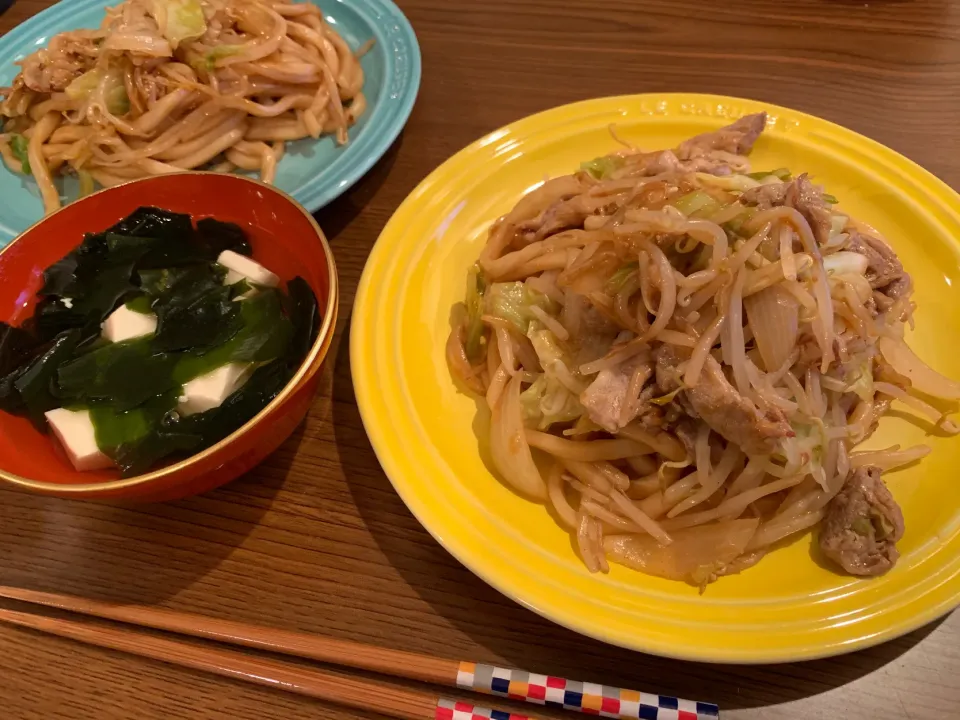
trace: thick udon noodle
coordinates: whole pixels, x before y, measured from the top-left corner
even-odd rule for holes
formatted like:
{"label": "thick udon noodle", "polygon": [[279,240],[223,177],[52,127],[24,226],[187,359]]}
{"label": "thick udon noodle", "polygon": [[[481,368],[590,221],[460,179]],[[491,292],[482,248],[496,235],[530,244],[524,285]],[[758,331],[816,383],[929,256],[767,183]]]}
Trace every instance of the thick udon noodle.
{"label": "thick udon noodle", "polygon": [[909,276],[903,273],[880,290],[863,257],[850,251],[869,232],[871,242],[884,242],[876,232],[843,215],[820,189],[783,171],[751,174],[744,156],[764,123],[755,117],[740,122],[740,131],[753,122],[753,137],[723,136],[731,129],[691,139],[673,151],[643,153],[630,149],[587,163],[579,173],[546,181],[495,223],[469,280],[466,304],[456,306],[446,354],[452,370],[471,390],[485,397],[491,411],[490,448],[497,470],[516,491],[549,507],[554,518],[572,534],[589,570],[606,571],[610,559],[655,575],[703,584],[756,563],[773,544],[820,523],[834,498],[859,468],[894,469],[924,457],[927,446],[857,453],[855,447],[871,435],[892,401],[902,402],[949,434],[957,431],[930,396],[952,403],[960,397],[960,385],[929,370],[907,348],[902,337],[914,311]]}
{"label": "thick udon noodle", "polygon": [[265,182],[272,182],[287,142],[332,133],[340,144],[347,142],[347,130],[366,109],[359,57],[324,19],[316,4],[281,0],[129,0],[109,9],[100,30],[74,30],[53,37],[47,47],[20,61],[21,70],[10,88],[0,89],[0,112],[5,122],[0,138],[0,152],[9,170],[34,176],[48,213],[61,205],[53,177],[60,173],[78,173],[82,193],[91,191],[94,181],[107,187],[140,177],[206,167],[222,171],[257,171]]}

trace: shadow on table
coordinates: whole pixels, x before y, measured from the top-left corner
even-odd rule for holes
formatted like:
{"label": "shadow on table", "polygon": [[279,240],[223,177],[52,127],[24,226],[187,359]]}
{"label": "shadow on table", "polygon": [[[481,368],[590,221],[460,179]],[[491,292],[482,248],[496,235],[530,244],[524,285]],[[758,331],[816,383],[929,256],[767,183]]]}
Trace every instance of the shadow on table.
{"label": "shadow on table", "polygon": [[171,597],[207,574],[239,546],[269,508],[274,496],[282,486],[302,437],[301,425],[265,463],[231,483],[203,495],[165,503],[142,504],[72,500],[38,496],[15,491],[3,491],[0,495],[0,565],[4,570],[3,583],[34,589],[71,593],[118,602],[153,604]]}
{"label": "shadow on table", "polygon": [[[333,242],[367,205],[388,177],[395,163],[403,143],[404,135],[402,131],[382,157],[353,187],[326,206],[314,213],[314,217],[323,230],[329,241]],[[376,235],[368,239],[371,247],[375,241]]]}
{"label": "shadow on table", "polygon": [[[340,458],[358,509],[380,549],[409,585],[454,629],[464,636],[462,647],[449,644],[434,651],[439,655],[503,664],[539,672],[719,703],[722,710],[768,706],[816,695],[851,682],[895,660],[936,628],[937,622],[875,648],[839,657],[798,663],[761,666],[718,665],[663,659],[610,646],[560,627],[509,600],[465,569],[419,526],[383,474],[363,430],[351,384],[347,342],[338,351],[334,382],[334,424]],[[467,657],[476,653],[476,644],[487,650],[483,657]]]}

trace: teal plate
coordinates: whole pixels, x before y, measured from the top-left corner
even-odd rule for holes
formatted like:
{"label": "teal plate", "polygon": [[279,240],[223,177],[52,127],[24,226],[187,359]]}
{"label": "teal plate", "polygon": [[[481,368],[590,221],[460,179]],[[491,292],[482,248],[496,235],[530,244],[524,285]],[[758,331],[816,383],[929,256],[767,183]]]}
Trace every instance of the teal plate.
{"label": "teal plate", "polygon": [[[350,187],[380,159],[399,134],[411,112],[419,87],[421,72],[420,50],[412,27],[400,10],[389,0],[311,0],[323,10],[327,20],[354,50],[373,37],[375,46],[360,60],[365,73],[364,91],[368,102],[368,109],[350,131],[350,143],[338,148],[332,138],[306,139],[289,144],[287,153],[279,164],[275,184],[311,211],[315,211],[332,201]],[[99,27],[107,3],[101,0],[62,0],[55,5],[28,20],[0,39],[0,86],[9,85],[19,70],[13,63],[46,44],[54,34],[68,30]],[[0,163],[0,248],[43,216],[42,202],[33,180],[13,173]],[[65,202],[77,194],[69,183],[63,190]]]}

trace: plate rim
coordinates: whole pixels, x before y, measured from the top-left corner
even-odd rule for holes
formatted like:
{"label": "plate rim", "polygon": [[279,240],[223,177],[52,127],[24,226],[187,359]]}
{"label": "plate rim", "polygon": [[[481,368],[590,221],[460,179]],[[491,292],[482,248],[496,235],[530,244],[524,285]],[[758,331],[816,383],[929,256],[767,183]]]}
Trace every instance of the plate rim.
{"label": "plate rim", "polygon": [[[350,189],[384,156],[405,127],[418,97],[422,76],[422,54],[414,28],[401,9],[391,0],[330,0],[361,17],[384,50],[385,63],[383,84],[367,122],[362,130],[332,162],[343,162],[346,168],[339,176],[322,180],[323,170],[294,190],[281,189],[312,213],[317,212]],[[16,55],[13,48],[43,33],[44,46],[51,34],[60,31],[54,29],[44,32],[45,27],[69,23],[69,16],[73,13],[107,8],[119,4],[120,0],[61,0],[22,22],[0,38],[0,61],[5,65],[13,63]],[[0,215],[0,248],[22,232],[6,224]],[[318,5],[317,0],[303,0]]]}
{"label": "plate rim", "polygon": [[[289,193],[312,213],[317,212],[351,188],[383,157],[405,127],[417,99],[422,77],[422,58],[419,43],[413,26],[399,7],[391,0],[350,0],[349,8],[367,21],[377,38],[378,44],[385,46],[386,68],[384,80],[376,105],[378,114],[373,114],[361,133],[347,147],[337,159],[343,162],[352,157],[359,158],[335,184],[328,183],[316,189],[312,186],[320,180],[317,175],[301,188]],[[375,21],[367,15],[366,10],[377,11],[394,21],[393,25]],[[404,55],[397,52],[397,42],[410,54]],[[346,0],[333,0],[339,5],[348,6]],[[398,88],[391,93],[391,81],[398,84]],[[399,57],[408,57],[407,62],[399,61]],[[392,47],[386,40],[394,41]],[[316,0],[304,0],[315,4]]]}
{"label": "plate rim", "polygon": [[553,108],[521,119],[487,134],[461,150],[435,169],[408,195],[385,226],[367,260],[355,298],[350,333],[351,373],[360,414],[372,446],[391,483],[409,509],[425,529],[465,567],[504,595],[553,622],[590,637],[629,649],[680,659],[706,662],[766,664],[828,657],[875,645],[911,631],[938,618],[960,603],[960,572],[953,567],[951,575],[910,600],[915,602],[948,583],[953,584],[946,596],[905,615],[897,616],[880,630],[822,645],[804,643],[758,651],[743,647],[699,650],[694,642],[683,642],[678,645],[648,642],[637,636],[624,639],[600,630],[555,602],[538,597],[536,605],[514,582],[493,571],[493,566],[482,560],[486,555],[451,533],[434,517],[436,510],[430,509],[403,480],[398,453],[403,451],[390,441],[391,430],[384,423],[374,402],[378,389],[365,343],[372,318],[369,311],[374,307],[374,274],[389,275],[390,255],[395,249],[390,237],[403,237],[396,228],[449,167],[506,136],[516,137],[518,126],[577,110],[586,111],[597,104],[634,103],[684,100],[697,105],[742,104],[752,108],[759,107],[815,122],[819,128],[832,129],[880,154],[884,160],[905,163],[936,189],[941,200],[948,200],[955,210],[960,209],[960,196],[944,182],[914,162],[878,142],[824,119],[770,103],[726,96],[688,93],[656,93],[596,98]]}

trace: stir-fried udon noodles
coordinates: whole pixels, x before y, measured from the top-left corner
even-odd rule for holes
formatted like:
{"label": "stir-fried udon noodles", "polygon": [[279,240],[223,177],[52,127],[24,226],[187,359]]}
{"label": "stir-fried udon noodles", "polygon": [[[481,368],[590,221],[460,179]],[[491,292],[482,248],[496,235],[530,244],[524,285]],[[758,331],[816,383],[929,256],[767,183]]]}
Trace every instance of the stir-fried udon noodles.
{"label": "stir-fried udon noodles", "polygon": [[608,571],[608,560],[655,575],[702,585],[756,564],[775,543],[817,525],[823,553],[849,573],[882,574],[896,563],[904,517],[879,474],[917,461],[930,451],[924,446],[857,452],[894,401],[927,419],[943,433],[959,432],[945,414],[960,397],[960,384],[935,373],[915,356],[902,339],[915,309],[910,278],[892,249],[876,231],[838,211],[835,200],[804,175],[793,177],[787,169],[752,173],[745,157],[766,124],[762,113],[660,152],[623,151],[585,163],[578,173],[546,181],[493,225],[476,267],[469,273],[466,304],[456,306],[446,357],[457,378],[483,396],[491,409],[489,445],[496,469],[515,490],[550,507],[554,518],[574,534],[582,559],[591,571]]}
{"label": "stir-fried udon noodles", "polygon": [[9,170],[34,176],[47,213],[61,206],[54,175],[72,173],[79,175],[81,195],[92,190],[95,182],[107,187],[140,177],[204,167],[226,172],[237,169],[258,172],[263,180],[271,183],[288,141],[332,133],[338,143],[346,143],[348,129],[365,110],[364,75],[357,56],[312,3],[281,0],[129,0],[109,9],[99,30],[73,30],[54,36],[46,47],[24,58],[11,88],[0,88],[0,115],[4,120],[0,151]]}

